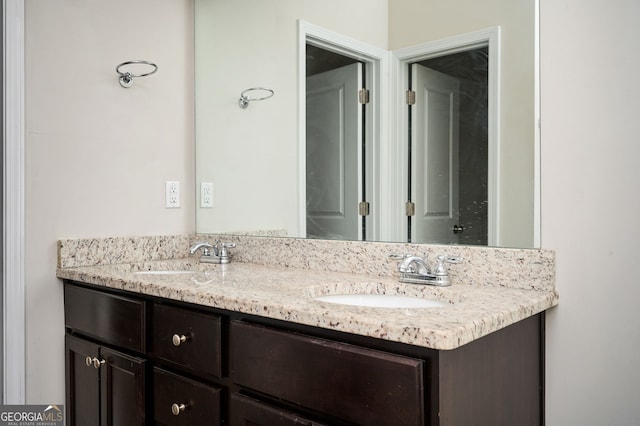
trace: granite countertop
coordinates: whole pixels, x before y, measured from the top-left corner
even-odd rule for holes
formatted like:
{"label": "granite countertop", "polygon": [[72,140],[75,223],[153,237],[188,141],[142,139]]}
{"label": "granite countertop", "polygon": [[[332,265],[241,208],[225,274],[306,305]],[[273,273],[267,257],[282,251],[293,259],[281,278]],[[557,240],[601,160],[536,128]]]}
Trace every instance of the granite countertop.
{"label": "granite countertop", "polygon": [[[239,262],[222,265],[201,264],[191,258],[159,261],[150,261],[94,266],[65,267],[57,269],[57,277],[122,290],[266,317],[441,350],[453,349],[556,305],[559,299],[555,289],[512,288],[488,285],[470,285],[454,280],[451,287],[439,287],[400,283],[398,277],[380,276],[300,269],[295,268]],[[359,293],[392,294],[416,296],[448,302],[446,306],[434,308],[371,308],[343,305],[318,301],[314,297],[331,294],[355,294]],[[138,273],[142,271],[158,271],[179,270],[192,272],[179,274]]]}

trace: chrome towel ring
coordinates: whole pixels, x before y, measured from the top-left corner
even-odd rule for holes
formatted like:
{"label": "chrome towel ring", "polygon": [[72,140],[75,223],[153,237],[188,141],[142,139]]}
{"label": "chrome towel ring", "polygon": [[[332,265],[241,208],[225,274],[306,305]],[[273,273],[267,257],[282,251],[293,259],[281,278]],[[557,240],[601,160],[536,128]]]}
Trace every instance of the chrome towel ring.
{"label": "chrome towel ring", "polygon": [[[127,61],[120,64],[116,67],[116,71],[119,75],[119,81],[122,87],[128,88],[132,86],[133,82],[133,78],[142,77],[148,76],[155,73],[158,69],[158,66],[154,63],[148,61],[142,60],[130,60],[132,61]],[[133,65],[135,64],[141,64],[150,66],[152,68],[151,71],[145,73],[135,74],[128,72],[124,72],[120,69],[128,65]]]}
{"label": "chrome towel ring", "polygon": [[[247,108],[247,107],[251,101],[259,101],[267,99],[273,96],[275,92],[271,89],[262,87],[255,87],[244,90],[241,94],[239,101],[239,106],[243,109]],[[250,97],[249,94],[253,92],[257,92],[253,94],[258,97]]]}

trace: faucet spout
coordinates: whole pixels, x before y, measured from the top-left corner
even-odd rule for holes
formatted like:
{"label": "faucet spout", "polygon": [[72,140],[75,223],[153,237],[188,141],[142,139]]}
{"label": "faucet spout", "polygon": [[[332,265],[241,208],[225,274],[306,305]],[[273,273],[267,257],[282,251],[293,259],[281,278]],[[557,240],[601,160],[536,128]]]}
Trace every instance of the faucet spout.
{"label": "faucet spout", "polygon": [[205,242],[198,242],[200,243],[196,243],[190,248],[189,253],[192,255],[202,248],[203,248],[203,256],[211,256],[210,249],[214,249],[215,252],[215,246],[209,243]]}

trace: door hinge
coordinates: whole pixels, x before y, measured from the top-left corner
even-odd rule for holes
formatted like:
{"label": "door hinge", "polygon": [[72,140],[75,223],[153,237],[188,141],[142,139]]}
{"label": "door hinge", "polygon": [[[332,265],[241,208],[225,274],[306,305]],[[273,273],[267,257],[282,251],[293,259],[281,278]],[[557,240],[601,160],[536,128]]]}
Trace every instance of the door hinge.
{"label": "door hinge", "polygon": [[358,206],[360,216],[368,216],[370,213],[370,206],[369,202],[364,201],[359,203],[359,208]]}
{"label": "door hinge", "polygon": [[411,90],[407,90],[409,91],[406,91],[406,101],[407,105],[415,105],[416,101],[416,92]]}
{"label": "door hinge", "polygon": [[412,201],[407,201],[405,205],[405,212],[406,216],[414,216],[415,214],[415,203],[411,202]]}
{"label": "door hinge", "polygon": [[369,90],[364,88],[359,90],[359,95],[358,93],[359,99],[359,103],[362,104],[368,104],[370,100],[369,99],[370,97]]}

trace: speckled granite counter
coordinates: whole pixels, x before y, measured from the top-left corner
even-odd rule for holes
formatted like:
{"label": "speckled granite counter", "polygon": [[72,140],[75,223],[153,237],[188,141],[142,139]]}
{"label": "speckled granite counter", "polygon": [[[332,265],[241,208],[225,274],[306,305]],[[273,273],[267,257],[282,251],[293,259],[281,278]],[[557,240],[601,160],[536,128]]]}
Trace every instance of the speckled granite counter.
{"label": "speckled granite counter", "polygon": [[[443,288],[400,283],[393,263],[385,261],[383,269],[391,272],[370,273],[337,271],[281,265],[248,263],[244,260],[256,254],[249,248],[259,243],[270,245],[271,240],[239,236],[237,253],[245,252],[229,265],[213,265],[199,264],[196,258],[164,260],[185,253],[186,249],[197,237],[169,237],[170,243],[155,239],[146,243],[137,239],[65,240],[59,243],[58,277],[107,287],[272,318],[436,349],[453,349],[554,306],[558,303],[558,296],[553,285],[553,252],[539,250],[479,249],[465,247],[447,248],[448,252],[464,249],[473,266],[473,259],[479,256],[488,274],[480,276],[452,268],[452,286]],[[370,308],[340,305],[317,301],[313,297],[329,294],[354,294],[358,293],[393,294],[423,297],[447,302],[447,306],[436,308]],[[497,259],[513,257],[521,261],[513,268],[499,269],[491,279],[491,250],[497,250]],[[280,239],[275,243],[327,245],[334,252],[343,243]],[[150,243],[159,255],[155,256],[142,249],[139,253],[147,253],[141,260],[122,247],[144,247]],[[373,250],[388,253],[390,246],[382,243],[354,243],[362,251]],[[191,272],[178,274],[139,273],[141,271],[162,271],[181,270]],[[88,253],[102,253],[87,261]],[[105,264],[100,264],[99,259],[111,259]],[[402,249],[414,247],[402,245]]]}

